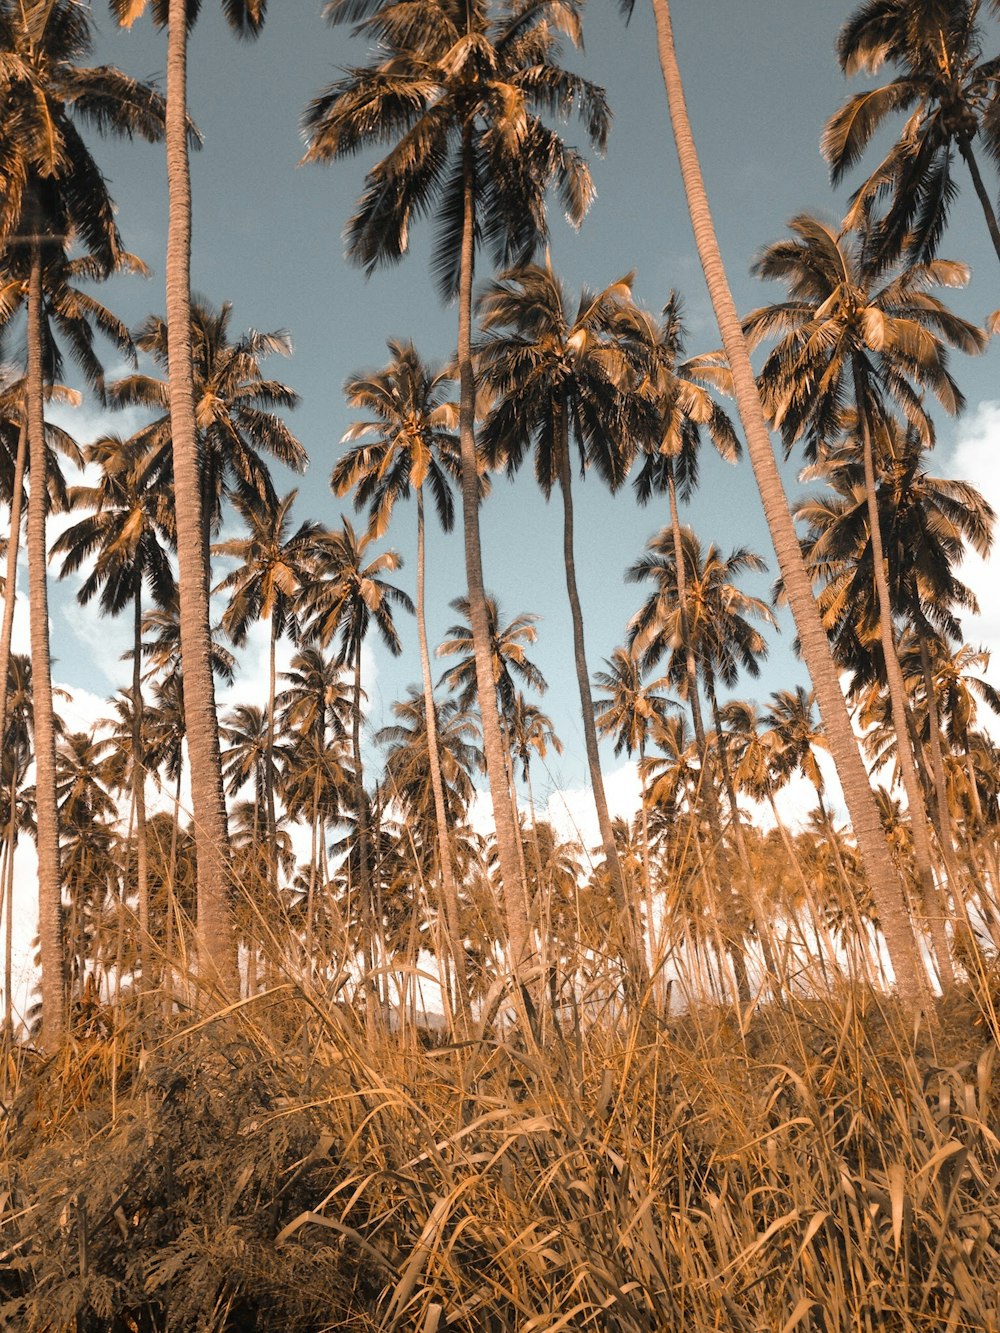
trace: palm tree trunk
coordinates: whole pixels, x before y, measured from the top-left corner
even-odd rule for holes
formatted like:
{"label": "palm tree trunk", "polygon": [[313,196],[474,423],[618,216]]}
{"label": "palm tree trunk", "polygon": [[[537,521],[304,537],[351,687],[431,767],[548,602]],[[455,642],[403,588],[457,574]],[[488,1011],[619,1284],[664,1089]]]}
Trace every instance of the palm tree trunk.
{"label": "palm tree trunk", "polygon": [[375,1031],[375,1001],[379,999],[377,979],[374,974],[375,926],[375,909],[370,848],[368,811],[363,772],[360,740],[361,724],[361,664],[363,640],[358,634],[354,647],[353,659],[352,716],[352,743],[354,766],[354,798],[358,847],[362,926],[365,938],[364,948],[366,964],[365,986],[368,992],[366,1008],[366,1023],[369,1034]]}
{"label": "palm tree trunk", "polygon": [[878,496],[874,460],[873,424],[870,416],[867,374],[859,358],[853,360],[854,387],[862,435],[863,462],[874,579],[879,612],[879,631],[892,717],[897,739],[897,761],[908,803],[915,863],[942,986],[949,989],[955,985],[941,896],[934,880],[929,822],[909,730],[910,720],[905,687],[893,632],[892,609],[878,507]]}
{"label": "palm tree trunk", "polygon": [[479,521],[479,474],[474,429],[476,389],[471,349],[475,211],[475,173],[470,129],[463,133],[463,214],[457,355],[460,386],[459,426],[465,559],[478,698],[483,735],[483,745],[491,796],[504,898],[510,962],[515,973],[523,963],[528,947],[528,926],[525,909],[525,890],[521,879],[517,850],[517,835],[507,794],[506,774],[497,708],[483,576]]}
{"label": "palm tree trunk", "polygon": [[575,571],[574,520],[567,417],[564,403],[556,425],[558,460],[558,480],[563,503],[563,551],[566,584],[572,619],[574,658],[578,684],[586,752],[593,796],[603,848],[622,927],[627,957],[622,960],[632,975],[632,983],[642,989],[647,984],[649,975],[642,943],[642,932],[638,925],[636,906],[625,883],[609,813],[600,761],[589,672],[586,657],[582,610]]}
{"label": "palm tree trunk", "polygon": [[142,587],[140,581],[134,597],[134,618],[132,704],[132,782],[136,824],[137,887],[139,916],[139,961],[144,991],[154,980],[149,973],[151,935],[150,930],[148,861],[145,790],[146,768],[143,741],[143,708],[141,674]]}
{"label": "palm tree trunk", "polygon": [[961,154],[969,170],[975,191],[982,207],[988,230],[998,257],[1000,259],[1000,229],[990,196],[981,176],[978,164],[969,141],[960,140],[959,145]]}
{"label": "palm tree trunk", "polygon": [[24,479],[28,446],[27,426],[25,422],[21,427],[19,433],[10,510],[10,528],[7,551],[4,612],[0,637],[0,747],[6,734],[6,727],[9,668],[15,607],[17,569],[22,513]]}
{"label": "palm tree trunk", "polygon": [[169,195],[169,224],[166,263],[166,303],[170,412],[173,458],[179,581],[179,619],[184,678],[184,697],[197,860],[199,972],[238,995],[239,984],[234,925],[227,893],[228,835],[212,670],[208,590],[209,575],[204,554],[206,516],[202,512],[192,364],[190,292],[191,191],[187,141],[186,81],[188,0],[169,0],[167,75],[166,145]]}
{"label": "palm tree trunk", "polygon": [[459,1025],[464,1031],[469,1015],[469,996],[464,943],[461,931],[458,895],[453,866],[439,750],[436,712],[426,627],[425,606],[425,531],[423,486],[417,487],[417,585],[416,612],[424,697],[428,750],[428,762],[434,803],[441,884],[444,901],[449,948],[456,981]]}
{"label": "palm tree trunk", "polygon": [[6,1041],[10,1043],[13,1038],[12,971],[12,948],[14,877],[14,859],[16,851],[17,826],[16,815],[16,770],[11,776],[10,803],[10,815],[7,833],[4,896],[4,1025],[3,1030]]}
{"label": "palm tree trunk", "polygon": [[276,646],[277,640],[275,619],[273,611],[269,619],[269,686],[265,756],[265,792],[267,831],[267,846],[268,890],[272,895],[277,895],[277,858],[274,774],[275,712],[276,680]]}
{"label": "palm tree trunk", "polygon": [[37,244],[32,251],[28,303],[28,427],[30,482],[27,519],[27,544],[29,563],[29,598],[36,777],[36,807],[43,1046],[50,1051],[61,1045],[66,1029],[66,962],[64,952],[62,895],[55,762],[55,724],[52,693],[46,566],[46,523],[48,504],[47,465],[43,403],[44,395],[42,335],[43,302],[41,253]]}
{"label": "palm tree trunk", "polygon": [[735,394],[751,461],[800,642],[844,792],[860,854],[869,879],[886,938],[900,996],[909,1010],[927,1006],[927,975],[919,955],[900,880],[891,859],[829,647],[813,594],[770,440],[742,328],[725,273],[689,121],[674,44],[668,0],[651,0],[657,29],[658,49],[693,231],[734,381]]}

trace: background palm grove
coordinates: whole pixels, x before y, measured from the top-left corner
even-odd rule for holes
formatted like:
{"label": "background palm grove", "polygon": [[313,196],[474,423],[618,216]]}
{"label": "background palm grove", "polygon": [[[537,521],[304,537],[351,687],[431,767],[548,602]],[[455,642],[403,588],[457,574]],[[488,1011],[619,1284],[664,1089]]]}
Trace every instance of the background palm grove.
{"label": "background palm grove", "polygon": [[592,6],[577,0],[339,0],[266,14],[266,1],[0,0],[0,502],[5,508],[0,639],[0,889],[4,934],[0,1327],[33,1330],[609,1329],[1000,1330],[1000,1124],[995,1086],[1000,994],[1000,695],[990,682],[996,433],[1000,5],[994,0],[865,0],[852,13],[783,2]]}

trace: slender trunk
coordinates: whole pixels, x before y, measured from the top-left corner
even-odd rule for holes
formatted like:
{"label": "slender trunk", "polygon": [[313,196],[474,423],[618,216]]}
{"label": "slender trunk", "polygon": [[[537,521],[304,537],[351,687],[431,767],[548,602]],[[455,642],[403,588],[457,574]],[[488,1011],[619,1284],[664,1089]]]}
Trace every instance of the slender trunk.
{"label": "slender trunk", "polygon": [[658,49],[693,230],[734,382],[734,390],[752,464],[804,658],[814,688],[858,844],[884,930],[900,995],[908,1009],[919,1010],[927,1004],[927,980],[906,907],[901,880],[890,856],[830,650],[813,594],[770,440],[740,320],[726,278],[686,108],[667,0],[651,0],[657,29]]}
{"label": "slender trunk", "polygon": [[274,771],[276,670],[276,647],[277,639],[275,619],[273,610],[269,620],[269,686],[265,758],[265,790],[267,833],[267,890],[275,898],[277,893],[277,858]]}
{"label": "slender trunk", "polygon": [[144,991],[154,980],[149,973],[151,935],[150,930],[148,858],[145,791],[146,770],[143,743],[143,706],[141,676],[142,589],[140,581],[134,597],[134,617],[132,703],[132,781],[136,826],[137,887],[139,924],[139,963]]}
{"label": "slender trunk", "polygon": [[169,195],[169,224],[166,263],[166,309],[168,340],[169,402],[172,441],[179,580],[179,618],[197,867],[199,973],[239,994],[235,930],[228,892],[228,838],[212,670],[208,590],[209,574],[204,554],[206,517],[202,511],[192,362],[190,292],[191,194],[187,138],[186,85],[188,0],[169,0],[167,75],[166,145]]}
{"label": "slender trunk", "polygon": [[766,970],[779,990],[782,982],[781,975],[774,956],[771,925],[764,912],[751,865],[749,853],[741,820],[729,754],[727,734],[722,724],[714,683],[714,673],[709,673],[707,677],[708,691],[716,733],[720,767],[730,809],[731,821],[744,874],[747,891]]}
{"label": "slender trunk", "polygon": [[367,1029],[370,1035],[375,1029],[375,1002],[378,998],[378,984],[374,972],[375,922],[375,909],[370,850],[368,809],[363,774],[360,738],[361,726],[361,661],[363,640],[359,634],[354,647],[353,661],[352,714],[352,745],[354,765],[354,796],[358,850],[362,928],[365,937],[364,950],[366,965],[365,983],[368,994],[365,1013]]}
{"label": "slender trunk", "polygon": [[956,856],[954,832],[948,795],[935,683],[929,649],[929,637],[930,627],[922,616],[916,627],[928,717],[929,746],[937,817],[938,836],[949,879],[949,890],[955,902],[960,904],[965,916],[961,871]]}
{"label": "slender trunk", "polygon": [[62,894],[55,761],[55,723],[52,694],[46,566],[46,523],[48,504],[47,461],[45,440],[42,332],[43,302],[41,254],[36,244],[32,252],[28,304],[28,428],[30,483],[27,519],[27,544],[29,563],[29,598],[36,776],[36,808],[43,1047],[51,1051],[61,1045],[66,1029],[66,962],[64,952]]}
{"label": "slender trunk", "polygon": [[9,667],[15,606],[17,571],[23,501],[24,478],[27,459],[28,441],[27,423],[21,425],[19,433],[10,510],[10,528],[6,564],[5,598],[2,626],[0,630],[0,748],[6,733],[7,705],[9,679]]}
{"label": "slender trunk", "polygon": [[630,887],[626,885],[616,845],[608,807],[600,761],[589,672],[586,657],[582,610],[576,578],[574,543],[574,514],[566,407],[563,403],[555,426],[558,454],[558,480],[563,503],[563,552],[566,584],[572,619],[574,656],[589,773],[604,853],[623,933],[625,952],[624,963],[634,985],[643,988],[649,980],[638,920],[637,905],[632,901]]}
{"label": "slender trunk", "polygon": [[469,997],[464,942],[461,929],[458,895],[453,866],[439,748],[436,712],[425,618],[425,531],[423,486],[417,488],[417,587],[416,612],[424,697],[428,750],[428,763],[434,803],[441,888],[444,901],[448,943],[455,974],[460,1025],[464,1030],[469,1016]]}
{"label": "slender trunk", "polygon": [[873,569],[879,616],[879,632],[893,723],[897,739],[897,764],[908,802],[915,864],[925,912],[930,928],[942,986],[949,989],[955,984],[941,896],[935,884],[929,824],[909,729],[910,720],[905,687],[894,636],[891,602],[878,506],[878,494],[874,458],[873,423],[870,415],[867,373],[859,357],[853,360],[854,387],[861,429],[866,498]]}
{"label": "slender trunk", "polygon": [[960,152],[969,170],[975,191],[982,207],[988,230],[998,258],[1000,258],[1000,229],[989,193],[983,181],[970,141],[959,140]]}
{"label": "slender trunk", "polygon": [[4,1034],[8,1044],[13,1040],[12,967],[12,948],[14,877],[14,859],[16,851],[17,828],[16,817],[16,773],[11,778],[10,801],[10,815],[7,834],[7,858],[5,866],[4,905],[5,920],[4,961]]}
{"label": "slender trunk", "polygon": [[495,690],[483,575],[479,522],[479,477],[474,429],[476,388],[471,348],[475,226],[475,176],[470,127],[463,134],[463,218],[459,300],[458,346],[457,353],[460,387],[459,425],[465,560],[479,704],[485,757],[496,831],[497,849],[503,888],[510,963],[515,973],[524,961],[528,945],[528,928],[525,909],[525,890],[521,879],[517,849],[517,832],[510,809]]}

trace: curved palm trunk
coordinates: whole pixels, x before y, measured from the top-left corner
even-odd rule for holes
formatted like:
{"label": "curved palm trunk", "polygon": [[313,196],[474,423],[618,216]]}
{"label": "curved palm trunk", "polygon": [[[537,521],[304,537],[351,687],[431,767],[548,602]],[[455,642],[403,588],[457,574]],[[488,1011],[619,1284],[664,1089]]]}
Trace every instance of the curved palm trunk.
{"label": "curved palm trunk", "polygon": [[269,620],[269,687],[265,749],[265,796],[268,848],[267,853],[268,889],[273,894],[277,894],[277,859],[274,773],[276,670],[276,646],[277,640],[275,618],[273,610]]}
{"label": "curved palm trunk", "polygon": [[892,717],[897,739],[897,761],[908,803],[915,864],[942,985],[947,988],[954,986],[955,980],[946,930],[942,898],[935,884],[929,822],[909,730],[911,722],[893,628],[891,599],[888,583],[878,504],[871,417],[869,409],[867,375],[858,358],[853,361],[855,392],[861,426],[866,499],[874,578],[879,612],[879,631]]}
{"label": "curved palm trunk", "polygon": [[179,580],[179,619],[184,678],[184,695],[197,861],[199,971],[238,994],[238,973],[234,924],[228,896],[227,856],[228,836],[212,669],[204,517],[202,510],[192,368],[190,290],[191,195],[187,139],[186,86],[187,54],[187,0],[169,0],[167,75],[166,144],[169,197],[169,225],[166,264],[166,303],[170,413],[173,456]]}
{"label": "curved palm trunk", "polygon": [[152,981],[149,971],[151,935],[150,929],[148,862],[145,789],[146,769],[143,742],[143,708],[141,674],[142,591],[140,582],[134,597],[134,619],[132,700],[132,781],[136,826],[136,865],[140,936],[138,949],[141,974],[145,989]]}
{"label": "curved palm trunk", "polygon": [[46,524],[48,497],[43,398],[44,390],[42,355],[42,265],[38,246],[33,247],[28,298],[28,432],[31,482],[28,500],[27,541],[29,564],[29,612],[32,665],[37,835],[42,1014],[42,1042],[47,1051],[57,1048],[65,1035],[67,997],[55,759],[55,724],[52,694],[46,566]]}
{"label": "curved palm trunk", "polygon": [[578,684],[588,768],[603,848],[624,936],[627,957],[623,961],[632,975],[632,982],[643,989],[648,981],[648,972],[636,910],[626,886],[610,819],[600,762],[589,673],[586,657],[582,610],[575,571],[574,520],[567,419],[564,407],[556,424],[558,444],[558,480],[563,503],[563,550],[566,584],[572,619],[574,658]]}
{"label": "curved palm trunk", "polygon": [[0,631],[0,746],[6,731],[8,681],[15,603],[17,570],[23,501],[23,491],[28,445],[27,426],[22,424],[19,434],[10,511],[10,530],[7,553],[4,609],[2,627]]}
{"label": "curved palm trunk", "polygon": [[1000,229],[990,196],[981,176],[978,164],[969,141],[959,140],[960,152],[969,170],[975,191],[982,207],[988,230],[998,257],[1000,259]]}
{"label": "curved palm trunk", "polygon": [[734,381],[734,390],[751,461],[801,645],[844,792],[860,854],[872,887],[902,1000],[909,1009],[925,1008],[928,987],[906,906],[901,881],[891,859],[829,647],[813,594],[773,451],[738,314],[726,278],[686,108],[667,0],[651,0],[657,29],[658,49],[693,230],[702,265]]}
{"label": "curved palm trunk", "polygon": [[464,194],[457,353],[460,387],[459,425],[465,560],[478,699],[503,888],[510,963],[516,973],[526,957],[528,945],[528,926],[525,908],[525,889],[521,877],[517,848],[518,835],[510,807],[495,690],[483,575],[479,520],[479,478],[474,430],[476,389],[471,350],[475,209],[475,175],[469,130],[465,131],[463,143]]}
{"label": "curved palm trunk", "polygon": [[469,997],[464,942],[461,934],[458,895],[453,866],[438,742],[437,722],[425,618],[425,531],[423,486],[417,488],[417,587],[416,610],[426,721],[429,769],[434,803],[441,884],[444,900],[449,948],[455,973],[460,1026],[464,1029],[469,1015]]}

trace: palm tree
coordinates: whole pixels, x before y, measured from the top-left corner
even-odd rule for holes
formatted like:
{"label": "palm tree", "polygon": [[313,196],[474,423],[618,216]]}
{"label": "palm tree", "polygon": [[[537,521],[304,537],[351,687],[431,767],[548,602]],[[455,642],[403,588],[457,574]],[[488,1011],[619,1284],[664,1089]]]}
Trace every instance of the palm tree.
{"label": "palm tree", "polygon": [[143,762],[143,708],[141,670],[143,588],[147,583],[157,604],[168,605],[176,590],[173,569],[164,541],[171,536],[172,519],[163,489],[150,486],[143,474],[143,455],[132,443],[108,435],[85,449],[86,464],[99,467],[102,473],[96,485],[74,487],[69,495],[72,509],[91,509],[91,514],[65,530],[52,546],[52,554],[63,554],[61,578],[76,572],[84,562],[94,557],[94,565],[77,592],[78,599],[84,606],[99,592],[102,612],[114,617],[131,605],[133,613],[133,671],[131,705],[132,794],[135,811],[140,943],[140,958],[144,958],[149,937],[149,896],[146,836],[145,766]]}
{"label": "palm tree", "polygon": [[[651,0],[657,34],[657,46],[694,236],[733,380],[733,388],[750,458],[803,655],[817,698],[860,852],[880,914],[901,997],[910,1008],[920,1008],[926,1001],[926,972],[922,969],[901,883],[886,846],[879,819],[823,626],[817,609],[764,416],[748,348],[724,268],[685,101],[668,0]],[[635,0],[618,0],[627,16]]]}
{"label": "palm tree", "polygon": [[625,481],[635,448],[636,422],[628,386],[635,373],[619,331],[631,323],[631,278],[626,276],[597,293],[584,289],[575,308],[549,264],[527,265],[506,271],[480,295],[477,307],[484,335],[476,350],[482,379],[493,397],[493,406],[480,434],[480,447],[492,467],[503,464],[513,477],[531,446],[535,447],[535,474],[547,499],[557,484],[563,504],[563,550],[566,582],[572,617],[574,653],[588,766],[605,856],[622,920],[631,918],[608,808],[600,762],[574,553],[574,512],[571,481],[573,468],[572,445],[576,443],[581,469],[594,466],[613,492]]}
{"label": "palm tree", "polygon": [[845,429],[844,403],[852,401],[862,460],[871,549],[871,567],[878,599],[878,631],[899,743],[900,768],[913,821],[915,856],[944,981],[951,982],[945,927],[933,907],[935,892],[927,817],[906,725],[905,690],[896,652],[891,595],[877,493],[877,447],[892,449],[892,408],[898,405],[921,440],[933,441],[933,427],[918,394],[928,388],[949,412],[958,413],[964,401],[947,367],[946,344],[974,353],[986,345],[983,333],[951,312],[927,290],[934,285],[960,285],[969,276],[964,266],[940,260],[905,268],[883,280],[858,241],[852,243],[812,217],[801,215],[790,223],[795,238],[768,246],[753,267],[758,277],[785,281],[791,300],[752,312],[743,324],[751,343],[778,335],[762,371],[764,402],[788,447],[803,437],[815,457]]}
{"label": "palm tree", "polygon": [[605,662],[608,670],[594,673],[596,688],[610,697],[596,702],[595,724],[599,732],[614,738],[614,754],[638,755],[641,792],[641,821],[643,848],[642,876],[646,905],[649,955],[651,970],[655,972],[660,953],[656,932],[650,873],[651,858],[648,821],[648,798],[645,769],[646,746],[654,725],[664,720],[668,707],[675,706],[673,701],[655,691],[666,683],[665,677],[647,683],[642,665],[627,649],[619,646]]}
{"label": "palm tree", "polygon": [[413,612],[413,604],[405,592],[386,580],[385,575],[399,569],[403,561],[392,549],[367,561],[367,549],[373,540],[370,534],[357,535],[349,521],[342,517],[342,529],[315,538],[316,571],[311,582],[302,591],[303,638],[325,647],[335,640],[340,641],[335,660],[340,667],[349,664],[353,672],[352,741],[354,767],[354,796],[360,885],[366,913],[374,910],[368,795],[365,790],[361,750],[362,648],[369,631],[374,625],[385,647],[396,657],[403,648],[391,614],[394,605]]}
{"label": "palm tree", "polygon": [[999,259],[1000,227],[973,148],[977,136],[994,160],[1000,150],[1000,128],[996,91],[1000,60],[982,57],[981,0],[864,0],[842,28],[837,41],[837,56],[844,74],[876,73],[888,62],[901,71],[890,83],[852,95],[826,124],[821,144],[835,186],[857,161],[891,115],[906,113],[904,129],[874,172],[855,194],[849,220],[871,217],[880,200],[889,195],[889,205],[873,225],[869,240],[881,258],[892,260],[904,251],[910,260],[923,261],[933,256],[946,225],[949,208],[957,189],[951,173],[956,148],[967,166]]}
{"label": "palm tree", "polygon": [[[251,624],[258,619],[268,623],[268,667],[267,750],[263,796],[268,849],[275,849],[276,830],[273,752],[274,748],[277,642],[287,633],[296,634],[297,628],[294,612],[298,595],[311,574],[314,543],[322,530],[320,524],[306,520],[290,535],[290,513],[297,493],[293,490],[272,508],[240,507],[250,535],[214,545],[213,552],[240,562],[217,586],[216,591],[232,594],[221,624],[236,647],[244,646]],[[272,861],[271,889],[276,890],[276,862]]]}
{"label": "palm tree", "polygon": [[[547,232],[545,200],[549,188],[557,188],[570,221],[580,224],[594,193],[586,162],[543,123],[542,114],[578,115],[593,145],[603,150],[610,121],[603,90],[557,64],[561,32],[580,43],[579,0],[540,0],[527,6],[512,0],[421,0],[418,23],[410,6],[375,0],[332,0],[325,11],[332,22],[357,22],[356,30],[379,44],[378,62],[350,72],[319,95],[306,111],[307,161],[333,161],[370,144],[394,141],[389,153],[367,174],[365,191],[347,230],[348,256],[371,272],[380,264],[397,262],[407,250],[411,219],[436,207],[441,222],[432,262],[445,298],[458,298],[457,366],[460,389],[459,431],[466,573],[475,649],[477,687],[508,921],[515,922],[524,898],[515,819],[506,796],[505,756],[494,701],[479,526],[480,479],[475,439],[476,385],[471,346],[473,273],[477,240],[486,240],[498,265],[527,262]],[[515,968],[529,940],[523,920],[509,941]]]}
{"label": "palm tree", "polygon": [[388,341],[392,361],[380,372],[350,378],[345,389],[350,407],[367,412],[369,418],[352,423],[343,441],[363,440],[342,456],[334,467],[331,486],[339,497],[355,486],[355,508],[369,507],[369,531],[376,539],[384,536],[397,502],[416,492],[417,526],[417,587],[416,610],[428,743],[427,759],[431,778],[438,843],[438,861],[447,925],[458,982],[458,997],[464,1013],[468,999],[463,947],[458,926],[458,901],[437,738],[437,720],[426,628],[424,486],[430,489],[442,529],[450,532],[454,523],[454,505],[450,482],[460,471],[459,442],[452,429],[457,419],[456,406],[445,396],[453,381],[450,372],[426,367],[411,342]]}
{"label": "palm tree", "polygon": [[[163,132],[163,106],[155,91],[112,68],[86,69],[78,63],[92,48],[90,12],[68,0],[0,4],[0,49],[4,54],[0,85],[8,143],[3,204],[0,208],[0,240],[7,244],[6,266],[27,289],[27,431],[32,484],[28,505],[30,620],[36,701],[35,740],[36,746],[41,954],[43,970],[43,1040],[48,1046],[59,1044],[65,1026],[59,856],[45,568],[46,468],[43,385],[54,380],[51,342],[42,305],[46,304],[92,384],[100,385],[100,368],[92,351],[91,320],[118,339],[118,323],[90,296],[81,296],[72,312],[54,298],[75,271],[100,278],[124,266],[125,259],[106,182],[80,133],[81,122],[100,130],[157,140]],[[68,264],[67,251],[74,239],[89,256]]]}
{"label": "palm tree", "polygon": [[[195,380],[192,355],[191,248],[191,185],[188,153],[187,74],[188,31],[200,8],[186,0],[149,0],[154,23],[167,29],[166,155],[169,201],[169,220],[166,258],[167,376],[178,548],[180,614],[186,681],[186,706],[198,867],[198,925],[203,969],[213,968],[220,982],[234,989],[238,978],[228,899],[225,854],[227,836],[214,691],[209,603],[209,574],[201,491]],[[267,0],[222,0],[227,23],[243,38],[257,37],[264,21]],[[131,26],[146,9],[146,0],[108,0],[119,25]]]}
{"label": "palm tree", "polygon": [[[725,879],[714,848],[721,849],[722,837],[712,751],[704,731],[699,734],[700,707],[697,702],[698,676],[704,685],[715,724],[719,764],[730,807],[731,819],[753,902],[756,924],[770,973],[778,977],[770,949],[767,925],[758,898],[744,840],[724,731],[721,725],[716,680],[734,687],[741,669],[756,678],[768,646],[753,621],[775,624],[768,604],[740,589],[735,581],[744,572],[763,572],[764,560],[749,548],[737,548],[726,557],[713,543],[703,555],[700,542],[690,528],[681,530],[686,576],[677,579],[673,531],[664,527],[647,545],[651,553],[633,564],[625,575],[628,582],[654,581],[655,589],[629,623],[629,647],[650,667],[669,651],[667,677],[681,689],[688,687],[688,653],[696,662],[695,693],[688,698],[704,780],[702,796],[712,836],[715,877],[723,918],[731,927],[729,944],[738,974],[742,981],[742,959],[736,943],[736,901],[724,887]],[[677,601],[677,588],[683,585],[687,595],[683,608]]]}
{"label": "palm tree", "polygon": [[[2,582],[4,605],[0,637],[0,683],[6,682],[10,660],[16,597],[17,569],[24,505],[24,482],[28,469],[28,443],[26,413],[26,381],[22,378],[6,386],[0,396],[0,493],[9,505],[10,530],[6,545],[6,574]],[[50,448],[46,472],[50,506],[64,509],[67,499],[64,477],[52,452],[53,445],[78,467],[83,467],[83,458],[76,443],[68,433],[48,423],[46,427]],[[82,402],[82,395],[63,386],[49,385],[48,396],[75,406]],[[9,310],[14,302],[26,295],[23,284],[14,282],[0,295],[0,309]],[[8,698],[0,687],[0,737],[5,732]],[[12,284],[15,292],[7,294]]]}

